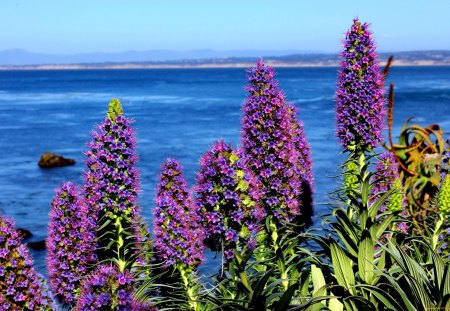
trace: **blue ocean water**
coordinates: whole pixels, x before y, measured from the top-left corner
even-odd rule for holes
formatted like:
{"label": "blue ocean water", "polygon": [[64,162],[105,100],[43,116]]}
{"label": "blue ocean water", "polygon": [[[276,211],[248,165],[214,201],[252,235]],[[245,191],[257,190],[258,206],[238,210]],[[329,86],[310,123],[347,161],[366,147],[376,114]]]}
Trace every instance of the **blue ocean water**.
{"label": "blue ocean water", "polygon": [[[110,98],[119,98],[127,115],[135,120],[142,188],[140,202],[143,216],[151,222],[151,211],[154,204],[154,192],[161,163],[168,157],[177,157],[185,169],[184,174],[190,185],[194,184],[199,158],[215,140],[222,139],[236,146],[239,142],[241,112],[240,108],[246,97],[245,86],[248,78],[244,69],[155,69],[145,70],[5,71],[0,71],[0,167],[0,213],[12,216],[19,227],[28,228],[34,235],[32,240],[45,240],[51,200],[55,189],[64,181],[73,181],[81,185],[84,166],[84,152],[94,125],[103,121]],[[334,97],[337,68],[279,68],[277,78],[288,99],[299,108],[299,118],[304,122],[305,130],[312,148],[315,180],[315,207],[314,226],[320,226],[320,215],[328,212],[328,194],[339,186],[337,179],[332,177],[338,174],[337,168],[343,158],[339,155],[340,149],[334,135]],[[388,81],[395,82],[396,89],[394,133],[398,133],[403,121],[412,116],[416,116],[415,122],[423,126],[438,122],[448,132],[450,128],[450,67],[400,67],[392,69]],[[76,160],[76,166],[41,170],[36,163],[43,151],[51,151]],[[45,251],[32,251],[38,270],[45,274]],[[209,257],[202,271],[212,271],[218,263]]]}

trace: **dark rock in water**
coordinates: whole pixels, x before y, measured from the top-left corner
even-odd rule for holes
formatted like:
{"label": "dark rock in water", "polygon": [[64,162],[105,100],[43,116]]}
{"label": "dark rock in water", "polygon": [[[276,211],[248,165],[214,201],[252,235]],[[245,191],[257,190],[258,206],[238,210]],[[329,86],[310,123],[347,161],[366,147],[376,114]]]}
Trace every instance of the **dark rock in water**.
{"label": "dark rock in water", "polygon": [[32,236],[33,235],[29,230],[21,228],[18,228],[16,229],[22,237],[24,239],[26,239]]}
{"label": "dark rock in water", "polygon": [[46,247],[45,240],[41,240],[43,241],[29,242],[26,244],[30,249],[37,250],[44,250]]}
{"label": "dark rock in water", "polygon": [[59,155],[48,152],[45,152],[41,157],[38,163],[38,165],[42,168],[49,168],[53,167],[66,166],[75,164],[75,160],[65,158]]}

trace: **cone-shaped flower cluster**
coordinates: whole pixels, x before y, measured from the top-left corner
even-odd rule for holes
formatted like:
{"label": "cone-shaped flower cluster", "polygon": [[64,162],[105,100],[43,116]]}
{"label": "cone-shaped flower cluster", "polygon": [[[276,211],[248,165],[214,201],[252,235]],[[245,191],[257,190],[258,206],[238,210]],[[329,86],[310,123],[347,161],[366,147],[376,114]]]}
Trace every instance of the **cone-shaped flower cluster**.
{"label": "cone-shaped flower cluster", "polygon": [[344,51],[340,54],[344,59],[341,64],[342,67],[339,72],[338,85],[336,96],[337,136],[340,140],[341,145],[348,150],[352,150],[357,146],[362,150],[371,149],[375,147],[382,138],[382,132],[385,122],[386,111],[385,107],[384,90],[384,81],[377,62],[375,51],[375,46],[367,24],[361,24],[356,18],[351,28],[347,33],[344,43]]}
{"label": "cone-shaped flower cluster", "polygon": [[[295,145],[301,145],[302,138],[298,137],[301,133],[299,123],[294,124],[292,108],[286,105],[284,95],[278,87],[274,77],[276,72],[270,67],[266,66],[259,60],[254,68],[249,69],[249,86],[245,89],[250,93],[243,107],[244,115],[242,121],[242,144],[245,160],[257,178],[262,191],[262,203],[268,215],[273,215],[281,222],[290,222],[301,214],[302,177],[298,172],[299,159],[304,158]],[[304,167],[305,172],[311,168]]]}
{"label": "cone-shaped flower cluster", "polygon": [[87,222],[86,216],[87,212],[87,208],[83,200],[79,197],[78,190],[75,184],[69,182],[63,184],[60,189],[56,189],[56,194],[51,204],[50,221],[48,228],[47,251],[47,264],[49,275],[51,289],[64,304],[73,304],[76,298],[75,292],[79,285],[80,281],[87,273],[89,263],[95,261],[92,257],[94,254],[94,242],[91,235],[86,231],[85,225]]}
{"label": "cone-shaped flower cluster", "polygon": [[405,206],[405,202],[403,198],[403,188],[399,173],[397,161],[391,151],[387,151],[380,155],[377,161],[374,174],[372,179],[374,183],[372,190],[371,202],[375,201],[383,195],[384,193],[393,188],[395,189],[394,193],[389,198],[386,205],[381,205],[380,212],[386,211],[386,207],[390,212],[403,210]]}
{"label": "cone-shaped flower cluster", "polygon": [[447,174],[444,178],[440,187],[436,205],[439,212],[441,214],[445,216],[450,216],[450,174]]}
{"label": "cone-shaped flower cluster", "polygon": [[155,216],[153,225],[154,231],[154,242],[155,254],[158,259],[164,262],[164,266],[167,267],[179,264],[194,267],[202,262],[204,246],[203,247],[204,231],[201,224],[200,208],[193,203],[190,193],[187,188],[187,184],[182,174],[182,169],[179,163],[174,159],[167,159],[162,167],[162,171],[159,177],[159,183],[156,192],[156,205],[153,211]]}
{"label": "cone-shaped flower cluster", "polygon": [[234,254],[234,249],[242,249],[246,247],[253,249],[256,242],[257,225],[261,222],[265,215],[264,209],[257,203],[260,195],[255,178],[245,166],[241,156],[221,140],[212,146],[211,150],[204,155],[200,162],[200,170],[197,175],[196,204],[202,208],[203,220],[209,246],[214,250],[221,250],[222,245],[227,259],[232,258]]}
{"label": "cone-shaped flower cluster", "polygon": [[344,187],[345,191],[349,192],[353,190],[356,190],[358,186],[358,165],[353,161],[348,161],[345,166],[344,181]]}
{"label": "cone-shaped flower cluster", "polygon": [[[139,187],[138,172],[135,166],[137,159],[135,151],[135,135],[131,125],[131,121],[123,115],[119,100],[112,100],[110,104],[108,114],[103,123],[98,126],[97,130],[92,133],[93,141],[88,144],[90,150],[86,152],[87,158],[86,162],[88,169],[84,174],[85,183],[83,188],[89,209],[89,218],[93,220],[94,231],[101,227],[107,220],[111,220],[111,224],[103,228],[101,232],[97,232],[100,260],[116,256],[107,248],[110,241],[122,239],[125,243],[129,241],[120,252],[129,256],[135,253],[129,249],[135,249],[134,244],[141,241],[139,234],[140,230],[136,223],[138,218],[137,195]],[[134,235],[133,239],[122,237],[118,238],[118,232],[130,232]]]}
{"label": "cone-shaped flower cluster", "polygon": [[75,311],[99,311],[103,310],[108,311],[112,310],[135,311],[153,310],[153,308],[146,308],[133,299],[133,277],[127,272],[120,272],[116,266],[108,265],[101,265],[89,276],[83,281],[81,288],[81,292],[76,304]]}
{"label": "cone-shaped flower cluster", "polygon": [[0,310],[35,310],[39,311],[46,310],[54,310],[53,301],[51,295],[44,285],[43,281],[37,274],[33,267],[31,258],[25,245],[21,244],[21,237],[14,227],[15,225],[14,221],[9,218],[4,216],[0,216]]}

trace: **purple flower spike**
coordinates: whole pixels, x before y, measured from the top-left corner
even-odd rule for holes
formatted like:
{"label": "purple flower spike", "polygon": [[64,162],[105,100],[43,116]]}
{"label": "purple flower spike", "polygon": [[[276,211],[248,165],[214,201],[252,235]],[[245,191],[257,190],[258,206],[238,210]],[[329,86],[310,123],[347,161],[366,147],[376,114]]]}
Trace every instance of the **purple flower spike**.
{"label": "purple flower spike", "polygon": [[87,208],[83,200],[79,196],[77,187],[73,183],[69,182],[64,184],[57,190],[51,206],[50,221],[48,228],[47,251],[47,265],[49,273],[50,287],[59,299],[65,304],[72,305],[75,301],[76,297],[75,293],[79,285],[80,281],[87,273],[89,263],[93,261],[92,255],[94,254],[94,241],[92,235],[87,231],[86,226],[87,221],[86,216],[87,212]]}
{"label": "purple flower spike", "polygon": [[258,229],[257,225],[262,221],[265,215],[264,209],[258,203],[260,195],[255,178],[245,166],[241,156],[221,140],[212,146],[211,150],[204,155],[200,162],[200,170],[197,175],[197,184],[195,188],[197,205],[202,208],[203,220],[209,246],[214,250],[221,250],[222,243],[228,258],[233,257],[233,249],[240,249],[257,244],[254,240]]}
{"label": "purple flower spike", "polygon": [[203,253],[204,247],[203,243],[204,235],[204,231],[201,224],[200,208],[193,202],[185,180],[182,174],[182,169],[179,163],[174,159],[167,159],[162,167],[162,171],[159,177],[159,184],[156,191],[156,205],[153,211],[155,217],[153,222],[154,234],[154,247],[156,251],[155,257],[164,262],[165,267],[178,265],[194,267],[201,263],[203,259]]}
{"label": "purple flower spike", "polygon": [[[86,163],[88,168],[84,173],[84,186],[83,191],[87,201],[88,209],[88,218],[92,220],[92,231],[96,233],[98,244],[98,252],[100,260],[113,258],[117,256],[108,246],[111,240],[117,238],[117,218],[120,217],[121,227],[128,232],[132,232],[134,238],[122,237],[124,241],[131,241],[123,247],[119,256],[129,260],[129,256],[136,255],[137,247],[130,245],[143,241],[138,223],[140,218],[137,203],[137,196],[139,189],[138,171],[135,165],[137,161],[137,156],[135,152],[135,135],[131,126],[132,121],[124,116],[119,100],[112,100],[109,106],[107,117],[92,134],[93,141],[88,144],[90,150],[86,152],[87,158]],[[102,232],[96,232],[108,219],[112,221],[110,225],[105,227]],[[105,235],[105,231],[112,233]]]}
{"label": "purple flower spike", "polygon": [[275,72],[272,68],[264,65],[262,61],[258,61],[255,68],[249,68],[249,86],[245,89],[250,93],[243,107],[244,114],[242,121],[242,146],[245,161],[250,169],[255,175],[262,193],[261,202],[266,211],[267,215],[273,215],[281,222],[290,222],[294,220],[306,223],[309,220],[298,218],[303,215],[302,206],[302,182],[312,183],[309,154],[309,150],[299,150],[300,146],[306,147],[306,141],[303,135],[301,124],[295,121],[296,111],[290,106],[285,103],[285,99],[274,78]]}
{"label": "purple flower spike", "polygon": [[14,229],[15,225],[13,220],[4,216],[0,216],[0,310],[56,310],[53,300],[52,295],[48,290],[44,281],[37,273],[32,266],[33,262],[25,245],[22,244],[20,234]]}
{"label": "purple flower spike", "polygon": [[120,272],[116,266],[111,265],[100,265],[93,273],[83,280],[81,287],[81,292],[76,304],[75,311],[96,311],[123,310],[129,311],[156,310],[153,308],[144,306],[133,298],[134,284],[132,276],[127,272]]}
{"label": "purple flower spike", "polygon": [[371,33],[368,29],[368,23],[361,24],[356,18],[351,28],[347,33],[346,38],[343,44],[345,50],[340,54],[344,59],[341,64],[341,68],[339,73],[336,96],[336,114],[337,126],[336,133],[342,146],[347,150],[352,150],[357,146],[362,150],[373,149],[382,140],[382,133],[385,123],[386,112],[384,94],[384,81],[378,65],[375,51],[375,47]]}

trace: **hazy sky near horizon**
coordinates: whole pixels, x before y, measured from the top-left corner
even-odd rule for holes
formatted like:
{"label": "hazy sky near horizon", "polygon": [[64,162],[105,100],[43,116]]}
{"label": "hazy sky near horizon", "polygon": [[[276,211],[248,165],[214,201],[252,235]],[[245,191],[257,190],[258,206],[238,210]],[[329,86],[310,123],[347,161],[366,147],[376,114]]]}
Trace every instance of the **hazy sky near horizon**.
{"label": "hazy sky near horizon", "polygon": [[24,1],[2,0],[0,6],[0,50],[19,48],[35,52],[67,54],[89,52],[110,52],[160,49],[183,50],[199,49],[236,50],[256,49],[261,50],[299,50],[321,52],[335,52],[340,50],[341,42],[354,17],[358,17],[361,21],[370,23],[379,51],[398,51],[411,50],[450,49],[450,0],[444,0],[400,0],[352,1],[272,0],[132,0],[78,0],[74,1],[54,0]]}

